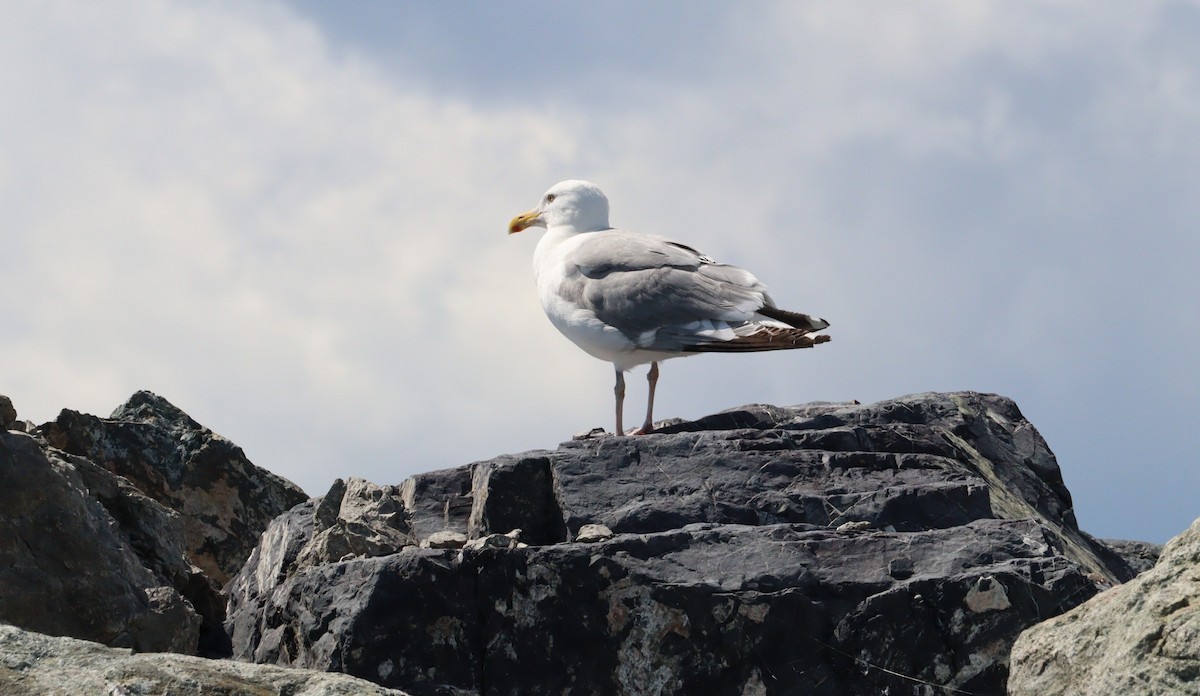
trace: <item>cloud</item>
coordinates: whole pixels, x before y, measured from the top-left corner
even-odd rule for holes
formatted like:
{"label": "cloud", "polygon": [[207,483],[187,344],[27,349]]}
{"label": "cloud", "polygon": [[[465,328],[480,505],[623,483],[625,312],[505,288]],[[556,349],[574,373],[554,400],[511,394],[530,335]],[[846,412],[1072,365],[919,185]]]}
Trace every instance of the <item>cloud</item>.
{"label": "cloud", "polygon": [[[707,356],[665,364],[657,414],[694,417],[739,403],[881,398],[930,389],[984,389],[1013,395],[1058,450],[1086,524],[1103,533],[1162,538],[1191,519],[1186,508],[1146,524],[1132,514],[1110,522],[1099,511],[1163,495],[1161,481],[1181,474],[1164,464],[1132,483],[1121,468],[1145,443],[1117,430],[1155,431],[1155,414],[1120,406],[1142,402],[1196,416],[1195,236],[1199,101],[1193,6],[1160,4],[755,3],[746,13],[681,3],[659,16],[638,11],[601,21],[587,6],[525,7],[469,14],[363,5],[359,14],[299,0],[292,3],[58,3],[6,7],[0,27],[0,88],[12,98],[0,112],[0,208],[5,231],[0,266],[10,298],[0,312],[0,386],[26,418],[49,420],[60,406],[104,414],[138,388],[154,389],[243,446],[252,459],[319,494],[336,475],[395,482],[414,471],[535,447],[611,421],[611,369],[572,347],[541,317],[528,268],[537,231],[506,238],[503,225],[557,179],[584,176],[606,187],[618,225],[675,236],[760,275],[782,305],[828,317],[835,342],[797,355]],[[1185,458],[1186,438],[1168,438],[1157,451]],[[629,410],[640,412],[641,380],[630,380]]]}
{"label": "cloud", "polygon": [[[500,277],[495,269],[529,264],[515,245],[495,253],[515,201],[532,199],[538,189],[514,186],[513,167],[539,181],[573,141],[558,125],[531,112],[481,112],[460,101],[432,98],[417,84],[399,88],[361,60],[333,60],[317,30],[280,8],[162,3],[118,5],[92,16],[85,5],[61,4],[54,13],[10,7],[3,42],[12,57],[4,76],[11,93],[28,95],[0,117],[7,142],[5,211],[6,283],[23,299],[4,310],[5,386],[26,416],[46,420],[64,406],[105,414],[136,388],[154,388],[251,449],[256,443],[262,463],[309,484],[337,474],[336,438],[390,439],[446,418],[458,373],[474,374],[469,364],[496,354],[532,372],[538,359],[493,346],[485,333],[454,345],[445,340],[493,309],[464,303],[460,294],[485,281],[489,292],[516,297],[526,276]],[[297,422],[309,424],[319,445],[295,440]],[[466,282],[452,297],[444,288]]]}

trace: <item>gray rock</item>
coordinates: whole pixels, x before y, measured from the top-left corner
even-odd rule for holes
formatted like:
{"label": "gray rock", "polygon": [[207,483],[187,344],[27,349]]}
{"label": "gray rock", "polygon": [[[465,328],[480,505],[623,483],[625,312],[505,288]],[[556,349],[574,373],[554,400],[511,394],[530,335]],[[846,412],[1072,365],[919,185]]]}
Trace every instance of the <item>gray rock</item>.
{"label": "gray rock", "polygon": [[861,520],[844,522],[836,526],[836,530],[840,532],[845,532],[866,531],[872,528],[871,522]]}
{"label": "gray rock", "polygon": [[90,460],[131,481],[147,495],[181,514],[186,548],[191,560],[222,587],[244,562],[269,522],[283,512],[308,498],[297,486],[252,464],[239,447],[202,426],[160,396],[141,390],[105,419],[64,409],[55,421],[39,427],[37,432],[55,447]]}
{"label": "gray rock", "polygon": [[9,397],[0,394],[0,430],[8,430],[13,428],[17,423],[17,413]]}
{"label": "gray rock", "polygon": [[[315,510],[319,501],[312,498],[279,516],[269,524],[241,571],[227,586],[230,610],[253,603],[281,601],[280,593],[287,593],[284,584],[299,568],[298,560],[314,533]],[[244,647],[261,639],[260,625],[246,621],[244,614],[240,614],[235,618],[232,614],[226,624],[231,639]]]}
{"label": "gray rock", "polygon": [[[399,488],[411,531],[424,541],[437,532],[456,532],[474,540],[461,550],[406,547],[393,554],[311,565],[296,560],[315,534],[314,501],[274,520],[232,584],[227,624],[238,658],[346,672],[419,694],[698,693],[902,693],[943,687],[987,695],[1004,693],[1010,645],[1021,630],[1135,574],[1121,556],[1079,530],[1054,455],[1012,401],[991,394],[920,394],[875,404],[814,404],[798,407],[748,406],[689,423],[665,424],[659,433],[642,437],[596,437],[411,478]],[[604,525],[618,536],[588,544],[573,542],[590,525]],[[504,532],[521,528],[524,548]]]}
{"label": "gray rock", "polygon": [[466,536],[469,520],[473,506],[472,481],[472,472],[469,466],[417,474],[404,481],[401,487],[401,495],[413,534],[422,540],[439,531],[457,531]]}
{"label": "gray rock", "polygon": [[470,540],[519,528],[524,531],[523,541],[533,544],[553,543],[565,540],[567,534],[550,459],[535,452],[520,456],[504,456],[456,469],[428,472],[411,477],[400,486],[400,493],[412,532],[423,543],[433,534],[441,532],[460,533]]}
{"label": "gray rock", "polygon": [[180,515],[144,494],[130,482],[87,460],[62,453],[56,453],[70,461],[83,480],[89,495],[103,505],[143,565],[164,585],[172,587],[184,597],[201,619],[198,647],[184,651],[211,657],[221,657],[230,655],[230,644],[223,627],[226,599],[214,581],[187,560],[184,538],[184,525]]}
{"label": "gray rock", "polygon": [[1134,572],[1139,574],[1153,568],[1157,562],[1163,550],[1163,545],[1149,542],[1126,540],[1102,539],[1102,543],[1118,554],[1132,568]]}
{"label": "gray rock", "polygon": [[[184,559],[179,515],[143,495],[133,485],[86,460],[44,447],[30,435],[0,431],[0,542],[0,621],[46,633],[78,637],[142,651],[196,652],[201,618],[180,591],[188,592],[198,604],[219,605],[218,595]],[[222,611],[210,617],[219,632]]]}
{"label": "gray rock", "polygon": [[443,549],[450,548],[462,548],[468,541],[467,537],[464,533],[446,530],[444,531],[434,532],[421,542],[421,548]]}
{"label": "gray rock", "polygon": [[398,487],[376,485],[359,478],[351,478],[348,483],[339,478],[314,509],[314,535],[300,552],[297,561],[299,567],[304,567],[354,558],[387,555],[417,543],[411,533]]}
{"label": "gray rock", "polygon": [[132,696],[136,694],[169,694],[173,696],[198,696],[216,694],[255,696],[406,696],[402,691],[383,688],[369,682],[344,675],[167,654],[133,654],[129,650],[106,647],[97,643],[68,638],[47,636],[0,624],[0,692],[8,696],[74,696],[78,694],[92,694],[108,696]]}
{"label": "gray rock", "polygon": [[468,537],[473,539],[518,528],[523,531],[523,540],[532,544],[550,544],[566,540],[566,532],[561,505],[554,488],[554,476],[549,457],[525,456],[521,457],[503,457],[471,465],[473,504],[468,523]]}
{"label": "gray rock", "polygon": [[576,534],[574,541],[582,543],[589,543],[607,540],[614,536],[613,531],[603,524],[586,524],[581,527]]}
{"label": "gray rock", "polygon": [[1200,519],[1186,531],[1166,544],[1158,563],[1126,584],[1108,590],[1072,610],[1037,625],[1022,633],[1013,648],[1009,690],[1015,696],[1051,694],[1195,694],[1200,683]]}
{"label": "gray rock", "polygon": [[[847,536],[831,530],[800,530],[793,526],[692,525],[677,531],[625,536],[610,542],[456,552],[417,551],[312,569],[295,577],[257,609],[266,609],[254,660],[344,671],[423,694],[449,689],[528,694],[583,690],[605,693],[640,693],[657,679],[667,693],[735,693],[770,674],[784,675],[782,687],[820,694],[875,693],[900,683],[885,671],[861,673],[851,656],[868,656],[882,669],[985,691],[1004,664],[987,657],[1037,615],[1053,612],[1065,598],[1095,592],[1092,582],[1063,556],[1045,553],[1050,540],[1035,522],[983,519],[961,529]],[[895,582],[879,559],[910,558],[919,572],[906,582]],[[380,681],[379,665],[390,663],[395,671]]]}
{"label": "gray rock", "polygon": [[468,540],[462,548],[469,550],[480,550],[490,548],[515,549],[522,548],[527,548],[528,544],[518,541],[518,535],[511,534],[491,534],[473,539]]}

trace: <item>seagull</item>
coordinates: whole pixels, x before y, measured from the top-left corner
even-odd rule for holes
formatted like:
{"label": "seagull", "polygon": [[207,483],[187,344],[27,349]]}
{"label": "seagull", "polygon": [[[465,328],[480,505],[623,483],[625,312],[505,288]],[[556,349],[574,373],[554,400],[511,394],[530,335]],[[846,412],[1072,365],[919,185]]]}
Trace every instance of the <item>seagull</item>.
{"label": "seagull", "polygon": [[555,184],[542,196],[536,208],[516,216],[509,224],[510,235],[534,226],[546,229],[535,249],[533,265],[537,289],[544,312],[555,327],[585,352],[615,366],[615,435],[623,435],[624,372],[649,362],[646,421],[629,435],[653,433],[653,408],[660,360],[709,352],[735,353],[806,348],[829,341],[829,335],[810,335],[829,326],[826,320],[778,308],[758,278],[743,269],[718,262],[691,247],[656,235],[639,233],[609,226],[609,201],[599,187],[589,181],[569,180]]}

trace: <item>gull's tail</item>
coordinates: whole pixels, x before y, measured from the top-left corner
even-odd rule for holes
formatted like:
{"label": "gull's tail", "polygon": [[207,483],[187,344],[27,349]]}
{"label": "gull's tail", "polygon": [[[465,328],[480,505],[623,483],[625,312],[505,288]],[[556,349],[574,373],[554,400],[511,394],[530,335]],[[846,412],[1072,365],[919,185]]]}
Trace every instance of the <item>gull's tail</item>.
{"label": "gull's tail", "polygon": [[735,339],[695,344],[683,348],[688,352],[750,352],[807,348],[830,341],[829,335],[809,335],[828,327],[829,323],[823,319],[768,306],[759,309],[757,313],[772,321],[768,323],[748,323]]}

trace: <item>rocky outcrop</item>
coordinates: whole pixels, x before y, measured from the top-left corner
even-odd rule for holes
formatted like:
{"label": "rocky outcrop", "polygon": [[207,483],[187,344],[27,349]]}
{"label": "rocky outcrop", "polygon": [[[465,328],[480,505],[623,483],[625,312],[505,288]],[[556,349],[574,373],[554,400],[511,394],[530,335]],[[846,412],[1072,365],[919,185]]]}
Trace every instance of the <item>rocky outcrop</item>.
{"label": "rocky outcrop", "polygon": [[81,694],[128,696],[135,694],[169,694],[173,696],[204,696],[215,694],[246,696],[404,696],[403,692],[380,687],[368,682],[344,675],[167,654],[132,654],[129,650],[106,647],[97,643],[68,638],[44,636],[0,624],[0,692],[8,696],[74,696]]}
{"label": "rocky outcrop", "polygon": [[417,543],[410,530],[398,488],[393,486],[379,486],[358,478],[351,478],[348,483],[340,479],[335,482],[328,493],[320,499],[313,511],[313,534],[295,558],[299,568],[358,558],[388,555]]}
{"label": "rocky outcrop", "polygon": [[229,574],[239,568],[270,519],[306,497],[293,485],[250,464],[238,448],[198,424],[168,402],[148,392],[138,392],[108,420],[64,410],[56,421],[35,428],[19,422],[8,398],[0,399],[0,418],[9,430],[0,432],[0,551],[0,621],[49,634],[70,636],[143,651],[170,651],[215,656],[230,655],[230,643],[224,627],[226,599],[219,589]]}
{"label": "rocky outcrop", "polygon": [[[1056,461],[1042,438],[1011,401],[990,394],[922,394],[872,405],[754,406],[663,428],[658,434],[634,438],[597,437],[420,476],[377,496],[365,482],[336,485],[325,501],[307,501],[273,521],[241,572],[231,581],[228,627],[238,658],[344,672],[419,694],[652,693],[656,694],[903,693],[940,686],[982,694],[1004,693],[1011,643],[1022,630],[1134,575],[1123,558],[1079,530]],[[386,498],[386,512],[364,528],[341,523]],[[436,548],[455,538],[468,540],[463,548]]]}
{"label": "rocky outcrop", "polygon": [[195,605],[219,610],[209,618],[217,631],[223,614],[219,594],[184,559],[180,516],[144,495],[126,481],[84,459],[44,447],[30,435],[0,431],[0,543],[0,620],[43,633],[73,636],[143,651],[196,652],[201,621]]}
{"label": "rocky outcrop", "polygon": [[1109,589],[1068,612],[1037,625],[1022,634],[1013,648],[1010,693],[1016,696],[1051,694],[1195,694],[1200,683],[1200,519],[1166,545],[1157,564],[1125,585]]}
{"label": "rocky outcrop", "polygon": [[[1137,542],[1098,542],[1079,530],[1057,464],[1042,438],[1007,398],[971,393],[918,395],[869,405],[748,406],[695,421],[663,424],[657,434],[638,438],[584,437],[561,446],[413,476],[398,486],[339,479],[322,498],[308,500],[291,484],[252,466],[239,449],[155,395],[140,391],[107,420],[68,411],[42,427],[20,422],[7,398],[0,406],[0,623],[142,651],[192,652],[322,670],[318,673],[115,649],[0,627],[0,693],[360,693],[465,694],[620,693],[691,694],[1005,693],[1133,692],[1148,683],[1165,693],[1197,676],[1191,592],[1200,541],[1173,541],[1157,566],[1127,586],[1105,592],[1084,607],[1112,605],[1118,618],[1140,613],[1138,621],[1088,624],[1074,612],[1025,633],[1014,654],[1016,671],[1009,682],[1009,653],[1016,635],[1153,565],[1159,547]],[[228,614],[215,578],[230,574]],[[1078,664],[1112,658],[1105,666],[1079,672]],[[361,676],[376,686],[325,671]]]}
{"label": "rocky outcrop", "polygon": [[1133,571],[1137,574],[1147,571],[1155,565],[1160,557],[1163,550],[1163,545],[1147,542],[1139,541],[1108,539],[1101,539],[1102,543],[1123,558]]}
{"label": "rocky outcrop", "polygon": [[9,397],[0,394],[0,431],[13,429],[17,422],[17,413]]}
{"label": "rocky outcrop", "polygon": [[204,427],[163,398],[141,390],[105,419],[65,409],[56,419],[36,430],[51,446],[88,459],[129,480],[145,494],[181,514],[186,550],[191,561],[222,586],[236,573],[254,547],[257,537],[272,519],[308,497],[292,483],[253,465],[237,445]]}

